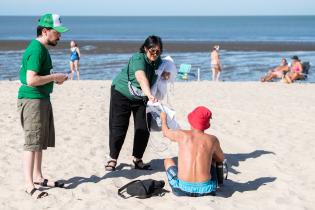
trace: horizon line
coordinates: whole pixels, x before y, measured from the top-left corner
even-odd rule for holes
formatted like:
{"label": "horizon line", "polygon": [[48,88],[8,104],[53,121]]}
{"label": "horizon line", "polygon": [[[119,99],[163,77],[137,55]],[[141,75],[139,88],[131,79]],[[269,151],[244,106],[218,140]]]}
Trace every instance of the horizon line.
{"label": "horizon line", "polygon": [[[299,16],[315,16],[315,14],[289,14],[286,15],[282,14],[275,14],[277,15],[271,14],[267,14],[269,15],[61,15],[64,17],[280,17]],[[16,17],[18,16],[25,17],[29,16],[30,17],[36,17],[41,15],[15,15],[9,14],[11,15],[4,14],[0,14],[0,17],[5,16],[9,17],[12,16]]]}

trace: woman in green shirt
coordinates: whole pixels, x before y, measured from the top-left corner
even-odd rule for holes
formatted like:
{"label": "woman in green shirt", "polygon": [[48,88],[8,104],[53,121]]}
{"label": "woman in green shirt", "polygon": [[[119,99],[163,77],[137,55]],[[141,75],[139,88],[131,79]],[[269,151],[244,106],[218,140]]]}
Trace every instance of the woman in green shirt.
{"label": "woman in green shirt", "polygon": [[[146,112],[146,102],[149,100],[155,103],[156,99],[152,94],[150,89],[158,77],[155,72],[161,63],[161,59],[160,56],[163,50],[162,41],[160,37],[152,35],[147,38],[141,47],[139,52],[133,54],[128,63],[116,77],[113,81],[111,88],[111,93],[109,119],[109,135],[110,159],[105,167],[106,171],[113,171],[116,167],[119,154],[125,139],[128,128],[130,115],[133,114],[134,122],[134,135],[133,154],[134,158],[133,162],[136,169],[142,169],[147,170],[151,167],[143,163],[142,158],[147,145],[150,133],[148,128]],[[143,97],[136,97],[134,91],[142,93]],[[132,91],[130,88],[132,85]]]}

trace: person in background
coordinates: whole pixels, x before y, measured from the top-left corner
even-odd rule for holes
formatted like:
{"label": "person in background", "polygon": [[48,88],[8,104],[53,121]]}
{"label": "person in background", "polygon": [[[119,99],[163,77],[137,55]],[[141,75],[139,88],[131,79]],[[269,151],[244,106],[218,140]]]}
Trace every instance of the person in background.
{"label": "person in background", "polygon": [[70,68],[71,72],[70,79],[72,80],[74,75],[74,71],[76,71],[78,81],[79,80],[80,80],[79,63],[80,58],[81,56],[80,51],[75,41],[71,41],[70,44]]}
{"label": "person in background", "polygon": [[134,124],[134,128],[133,161],[135,169],[140,169],[145,170],[150,169],[150,165],[144,164],[142,160],[143,155],[147,146],[150,134],[148,127],[150,127],[149,123],[151,119],[147,120],[146,111],[146,104],[149,99],[152,103],[156,102],[156,98],[151,94],[151,88],[157,79],[156,71],[161,63],[161,54],[163,51],[163,45],[160,37],[152,35],[152,36],[147,37],[140,49],[140,51],[132,55],[128,63],[115,78],[112,83],[111,90],[109,117],[109,137],[110,159],[105,166],[105,170],[110,171],[116,170],[117,160],[126,136],[129,124],[130,115],[133,114]]}
{"label": "person in background", "polygon": [[270,69],[266,75],[259,80],[262,82],[267,82],[271,81],[275,78],[279,78],[280,79],[284,77],[285,73],[289,71],[290,69],[286,59],[282,57],[280,65],[272,69]]}
{"label": "person in background", "polygon": [[55,14],[44,14],[39,20],[37,30],[37,38],[31,41],[23,54],[22,63],[20,71],[20,77],[21,85],[18,92],[18,99],[17,106],[20,113],[21,122],[24,132],[25,139],[24,146],[24,173],[26,185],[26,193],[38,199],[49,195],[44,191],[40,192],[33,184],[46,187],[63,187],[64,183],[50,181],[44,178],[42,171],[42,162],[43,150],[55,146],[55,134],[53,114],[50,98],[53,88],[54,82],[60,85],[67,79],[67,75],[61,73],[51,74],[52,64],[51,58],[48,49],[49,46],[56,46],[61,36],[61,33],[68,31],[68,28],[62,26],[59,15]]}
{"label": "person in background", "polygon": [[216,45],[212,48],[211,53],[211,59],[212,75],[212,80],[215,81],[219,81],[220,77],[221,69],[221,65],[219,53],[219,45]]}
{"label": "person in background", "polygon": [[286,74],[284,78],[284,82],[290,84],[288,83],[293,83],[295,80],[303,78],[302,72],[303,74],[303,68],[300,59],[296,55],[291,58],[292,60],[291,69],[290,73]]}

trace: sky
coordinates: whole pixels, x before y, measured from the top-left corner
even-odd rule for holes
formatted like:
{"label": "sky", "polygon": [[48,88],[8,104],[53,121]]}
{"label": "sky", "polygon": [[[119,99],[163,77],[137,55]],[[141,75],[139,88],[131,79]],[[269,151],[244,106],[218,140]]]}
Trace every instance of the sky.
{"label": "sky", "polygon": [[62,15],[81,16],[217,16],[250,15],[315,15],[315,0],[215,0],[141,0],[0,0],[0,15],[30,15],[37,16],[44,13],[50,12]]}

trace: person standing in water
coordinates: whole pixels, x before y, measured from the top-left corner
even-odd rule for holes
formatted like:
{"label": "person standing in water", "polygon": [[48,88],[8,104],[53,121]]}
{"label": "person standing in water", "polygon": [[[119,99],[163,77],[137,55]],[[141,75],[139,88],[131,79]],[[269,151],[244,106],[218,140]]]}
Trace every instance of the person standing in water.
{"label": "person standing in water", "polygon": [[79,65],[79,61],[81,56],[80,51],[75,41],[71,41],[70,44],[70,68],[71,72],[70,79],[72,80],[74,75],[74,71],[76,71],[77,75],[77,79],[80,80]]}
{"label": "person standing in water", "polygon": [[211,59],[212,75],[212,80],[215,81],[219,81],[220,77],[221,69],[220,59],[218,51],[219,51],[219,45],[216,45],[212,48],[211,53]]}

